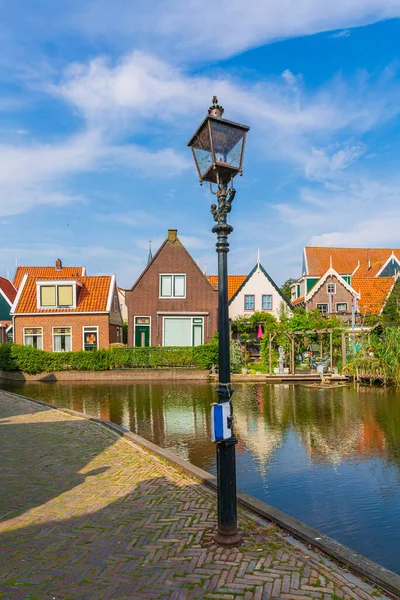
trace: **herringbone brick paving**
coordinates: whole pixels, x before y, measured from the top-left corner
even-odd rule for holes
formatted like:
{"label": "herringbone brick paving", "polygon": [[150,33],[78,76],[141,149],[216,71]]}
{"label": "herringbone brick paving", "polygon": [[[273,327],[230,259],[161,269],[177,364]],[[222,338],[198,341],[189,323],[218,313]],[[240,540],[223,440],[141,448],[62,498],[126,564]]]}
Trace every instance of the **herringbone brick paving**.
{"label": "herringbone brick paving", "polygon": [[387,597],[319,555],[288,543],[277,528],[268,522],[254,521],[243,511],[239,512],[240,526],[245,534],[245,541],[239,549],[226,550],[216,546],[212,538],[216,525],[216,495],[171,465],[116,436],[97,424],[0,391],[0,597],[9,600],[63,600],[150,599],[187,600],[201,598],[259,600],[270,598],[301,600],[306,598],[370,600]]}

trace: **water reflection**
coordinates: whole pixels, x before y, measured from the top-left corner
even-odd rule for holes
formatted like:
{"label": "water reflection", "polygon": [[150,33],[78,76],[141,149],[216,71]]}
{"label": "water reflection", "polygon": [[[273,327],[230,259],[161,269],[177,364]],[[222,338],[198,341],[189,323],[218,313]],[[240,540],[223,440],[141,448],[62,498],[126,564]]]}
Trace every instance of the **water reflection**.
{"label": "water reflection", "polygon": [[[386,390],[342,388],[334,390],[320,390],[290,385],[241,384],[234,387],[235,429],[237,439],[238,486],[246,491],[323,531],[391,569],[400,572],[400,559],[397,552],[397,539],[400,534],[399,470],[400,464],[400,402],[395,392]],[[215,447],[210,441],[210,405],[215,399],[214,386],[205,383],[175,384],[69,384],[61,382],[54,384],[2,385],[21,393],[117,423],[211,472],[215,472]]]}

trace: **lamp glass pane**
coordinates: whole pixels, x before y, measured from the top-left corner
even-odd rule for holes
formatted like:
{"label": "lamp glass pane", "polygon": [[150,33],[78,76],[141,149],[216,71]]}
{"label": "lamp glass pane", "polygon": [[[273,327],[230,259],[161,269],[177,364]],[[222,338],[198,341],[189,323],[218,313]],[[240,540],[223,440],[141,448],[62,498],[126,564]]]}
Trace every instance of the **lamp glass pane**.
{"label": "lamp glass pane", "polygon": [[211,127],[216,163],[235,168],[240,170],[241,164],[242,149],[244,138],[244,130],[226,123],[212,120],[211,123]]}
{"label": "lamp glass pane", "polygon": [[209,132],[208,123],[206,122],[197,134],[194,141],[192,145],[193,150],[200,174],[204,175],[211,166],[213,162],[210,137]]}

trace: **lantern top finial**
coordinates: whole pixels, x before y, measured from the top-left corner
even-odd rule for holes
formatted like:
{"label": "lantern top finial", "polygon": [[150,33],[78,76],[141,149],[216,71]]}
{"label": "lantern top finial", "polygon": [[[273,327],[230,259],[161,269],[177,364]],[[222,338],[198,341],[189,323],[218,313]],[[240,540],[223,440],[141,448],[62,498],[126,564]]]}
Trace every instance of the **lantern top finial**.
{"label": "lantern top finial", "polygon": [[213,105],[209,107],[208,111],[208,115],[219,118],[220,116],[221,118],[224,112],[224,108],[220,105],[218,104],[218,100],[217,96],[214,95],[212,101]]}

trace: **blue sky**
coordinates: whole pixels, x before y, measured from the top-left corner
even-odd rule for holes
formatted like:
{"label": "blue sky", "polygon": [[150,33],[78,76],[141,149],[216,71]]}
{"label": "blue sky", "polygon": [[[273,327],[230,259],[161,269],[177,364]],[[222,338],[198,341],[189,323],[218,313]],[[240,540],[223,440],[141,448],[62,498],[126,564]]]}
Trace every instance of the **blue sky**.
{"label": "blue sky", "polygon": [[86,264],[89,274],[116,273],[119,286],[130,287],[146,264],[149,239],[155,251],[173,227],[196,261],[211,274],[217,271],[209,206],[214,200],[206,186],[199,187],[187,142],[206,113],[213,94],[217,94],[227,117],[250,125],[243,177],[235,179],[237,192],[230,218],[234,231],[231,237],[230,273],[247,274],[256,262],[259,245],[262,263],[278,284],[301,273],[301,249],[305,244],[399,247],[400,199],[400,20],[400,0],[254,0],[249,6],[241,0],[221,0],[213,9],[195,0],[154,0],[146,3],[135,0],[70,0],[62,4],[53,0],[0,0],[0,275],[13,275],[16,264],[52,264],[58,256],[67,264]]}

